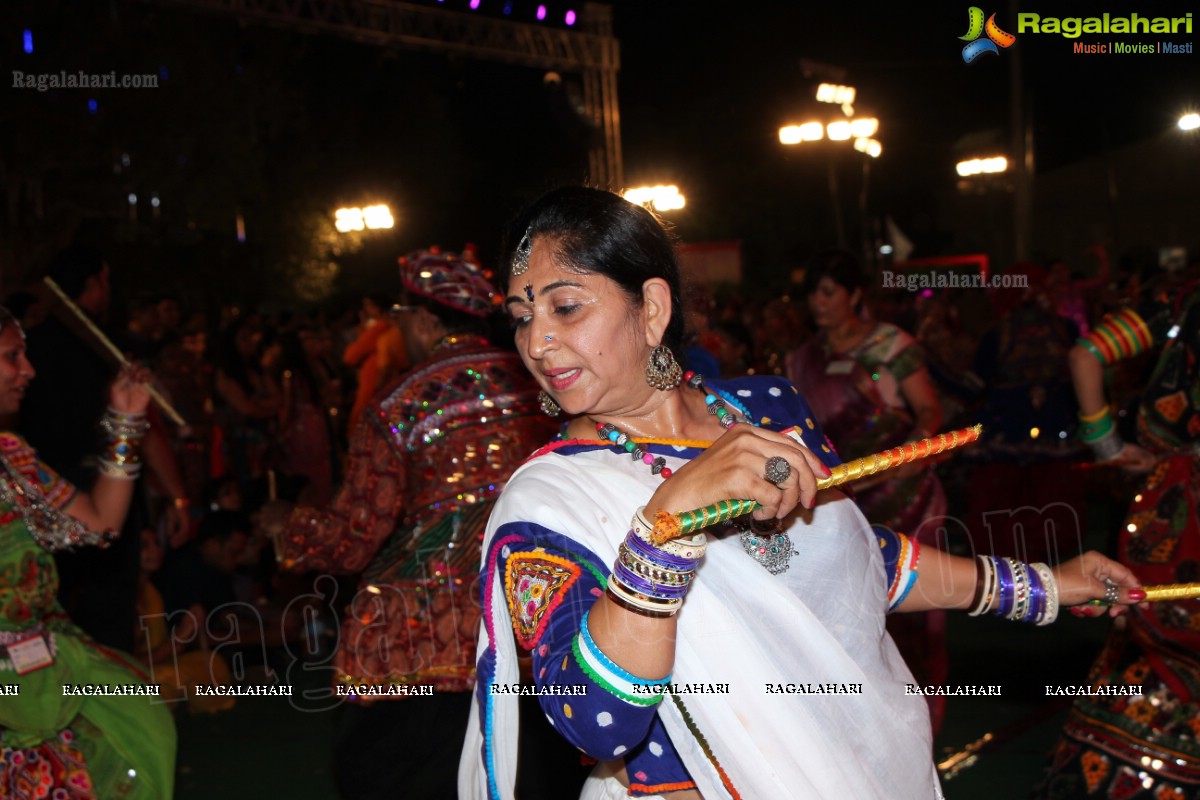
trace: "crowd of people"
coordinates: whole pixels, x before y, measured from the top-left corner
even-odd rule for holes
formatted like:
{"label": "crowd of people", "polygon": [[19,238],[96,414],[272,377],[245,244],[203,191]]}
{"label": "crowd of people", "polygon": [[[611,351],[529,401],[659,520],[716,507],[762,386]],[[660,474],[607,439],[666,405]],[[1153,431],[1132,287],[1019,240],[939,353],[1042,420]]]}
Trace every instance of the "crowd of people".
{"label": "crowd of people", "polygon": [[[903,685],[946,681],[945,614],[957,609],[1049,625],[1059,609],[1121,617],[1089,681],[1143,686],[1145,700],[1077,702],[1039,797],[1102,797],[1134,770],[1146,798],[1191,798],[1200,788],[1200,753],[1195,753],[1196,601],[1142,605],[1141,584],[1195,581],[1196,515],[1192,443],[1200,434],[1192,276],[1115,270],[1099,248],[1095,278],[1074,277],[1063,263],[1015,265],[1016,289],[887,292],[854,254],[831,250],[811,259],[794,293],[759,306],[734,287],[685,287],[669,231],[654,215],[606,191],[571,187],[551,191],[514,220],[493,271],[467,246],[461,254],[429,247],[400,259],[399,277],[339,314],[329,307],[271,315],[235,306],[192,308],[168,294],[113,299],[114,266],[95,249],[73,245],[46,272],[136,366],[119,370],[61,304],[36,292],[12,292],[0,317],[1,415],[0,544],[9,567],[0,581],[1,682],[21,686],[21,702],[0,704],[0,797],[170,797],[175,753],[169,709],[220,714],[235,702],[189,689],[233,682],[228,653],[255,668],[238,681],[277,682],[294,644],[317,631],[292,603],[315,574],[336,574],[347,590],[341,617],[327,618],[335,684],[345,692],[333,762],[343,797],[496,798],[941,797],[930,750],[945,698],[906,695]],[[1038,542],[976,537],[987,510],[1045,507],[1055,490],[1028,476],[1090,457],[1148,475],[1111,554],[1067,552],[1053,565]],[[924,460],[841,489],[817,489],[838,464],[978,421],[985,425],[965,486],[988,485],[955,507],[942,486],[950,465]],[[61,697],[46,686],[83,683],[159,684],[155,700]],[[859,689],[783,704],[762,687],[804,679]],[[964,518],[975,557],[945,552],[945,519]],[[683,696],[672,687],[703,684],[726,691]],[[153,385],[177,415],[150,403],[143,381]]]}

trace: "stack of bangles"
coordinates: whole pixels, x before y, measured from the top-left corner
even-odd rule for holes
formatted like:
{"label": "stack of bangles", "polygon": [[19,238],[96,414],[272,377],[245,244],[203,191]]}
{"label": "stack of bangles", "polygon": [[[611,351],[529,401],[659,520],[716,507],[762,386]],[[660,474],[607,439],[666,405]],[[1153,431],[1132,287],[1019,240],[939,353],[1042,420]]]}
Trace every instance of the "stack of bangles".
{"label": "stack of bangles", "polygon": [[988,556],[977,556],[977,584],[969,613],[972,617],[989,612],[1013,621],[1032,622],[1040,626],[1053,623],[1058,616],[1059,598],[1057,582],[1049,566],[1043,563],[1028,564],[1014,559]]}
{"label": "stack of bangles", "polygon": [[623,608],[639,615],[653,617],[670,617],[678,612],[695,576],[697,567],[707,547],[705,534],[700,532],[689,538],[673,540],[660,545],[651,544],[653,527],[645,518],[644,508],[639,508],[631,521],[631,528],[618,550],[618,555],[607,583],[606,594],[615,603]]}
{"label": "stack of bangles", "polygon": [[[1086,336],[1077,340],[1076,344],[1089,352],[1103,365],[1107,366],[1142,353],[1153,346],[1154,338],[1144,320],[1132,309],[1126,309],[1108,315]],[[1088,415],[1080,413],[1080,438],[1090,446],[1098,460],[1107,460],[1117,457],[1124,444],[1117,432],[1110,411],[1106,408]]]}
{"label": "stack of bangles", "polygon": [[1117,431],[1110,409],[1106,406],[1099,411],[1089,415],[1079,413],[1079,435],[1081,440],[1091,448],[1097,460],[1102,461],[1109,460],[1116,457],[1122,450],[1124,443]]}
{"label": "stack of bangles", "polygon": [[135,480],[139,476],[142,466],[139,454],[139,442],[149,427],[145,413],[133,414],[124,413],[109,407],[100,424],[107,436],[103,452],[99,462],[99,471],[104,475],[120,480]]}

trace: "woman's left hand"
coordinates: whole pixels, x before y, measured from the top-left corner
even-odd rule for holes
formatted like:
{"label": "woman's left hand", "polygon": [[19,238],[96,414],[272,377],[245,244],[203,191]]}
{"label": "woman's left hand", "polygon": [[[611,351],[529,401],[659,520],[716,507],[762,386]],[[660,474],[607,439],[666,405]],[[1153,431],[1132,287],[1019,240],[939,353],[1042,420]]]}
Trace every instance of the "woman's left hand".
{"label": "woman's left hand", "polygon": [[131,364],[122,368],[109,388],[109,405],[117,412],[134,415],[144,413],[149,405],[150,395],[147,385],[152,378],[150,372],[142,366]]}
{"label": "woman's left hand", "polygon": [[[1058,582],[1060,605],[1064,607],[1082,605],[1094,600],[1103,600],[1108,586],[1107,580],[1119,587],[1118,601],[1109,608],[1109,614],[1114,617],[1126,612],[1129,605],[1141,602],[1145,597],[1138,579],[1127,567],[1094,551],[1089,551],[1076,558],[1055,567],[1053,571]],[[1102,607],[1087,606],[1088,616],[1097,616],[1103,613]]]}

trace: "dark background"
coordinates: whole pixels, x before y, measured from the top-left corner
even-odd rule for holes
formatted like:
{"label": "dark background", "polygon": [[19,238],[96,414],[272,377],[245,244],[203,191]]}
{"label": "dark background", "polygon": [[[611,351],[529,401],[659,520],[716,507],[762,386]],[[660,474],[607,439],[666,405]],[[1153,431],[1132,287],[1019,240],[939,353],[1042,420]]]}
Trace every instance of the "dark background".
{"label": "dark background", "polygon": [[[35,277],[53,252],[75,237],[100,243],[119,266],[118,285],[181,287],[195,301],[317,302],[385,280],[398,253],[435,243],[451,248],[475,241],[485,261],[494,255],[503,223],[524,203],[549,186],[586,180],[589,130],[573,107],[579,76],[548,86],[542,71],[465,58],[379,47],[264,24],[167,0],[78,3],[17,0],[0,9],[0,53],[5,65],[0,105],[0,177],[6,188],[6,212],[0,220],[0,291]],[[817,77],[805,77],[801,59],[835,65],[858,90],[857,112],[879,117],[884,155],[870,165],[869,218],[890,215],[915,245],[914,257],[1004,249],[1008,188],[977,210],[956,191],[954,168],[966,137],[1009,145],[1010,62],[1019,50],[1039,176],[1163,137],[1186,138],[1173,127],[1180,114],[1200,107],[1200,60],[1191,55],[1075,55],[1063,36],[1024,34],[1010,50],[965,65],[960,55],[968,4],[844,4],[617,1],[612,12],[622,60],[619,92],[626,184],[676,182],[689,204],[671,217],[684,241],[742,240],[746,275],[764,289],[781,287],[807,255],[835,243],[826,161],[834,160],[848,226],[857,230],[863,157],[842,143],[782,147],[776,129],[811,115]],[[158,73],[158,89],[13,89],[10,71]],[[398,227],[353,241],[332,233],[332,208],[377,201],[391,205]],[[1047,2],[1020,10],[1062,16],[1098,13],[1182,16],[1194,3]],[[417,4],[503,18],[503,0],[484,0],[480,11],[468,12],[466,0]],[[1195,190],[1198,146],[1192,136],[1177,174]],[[1195,246],[1194,211],[1171,203],[1165,213],[1179,212],[1182,244]],[[1012,4],[985,8],[1009,32],[1017,32]],[[531,20],[535,3],[512,1],[509,20]],[[551,21],[581,4],[549,2]],[[1193,41],[1185,35],[1106,38]],[[246,242],[235,240],[237,213],[245,220]],[[34,53],[24,53],[22,31],[33,31]]]}

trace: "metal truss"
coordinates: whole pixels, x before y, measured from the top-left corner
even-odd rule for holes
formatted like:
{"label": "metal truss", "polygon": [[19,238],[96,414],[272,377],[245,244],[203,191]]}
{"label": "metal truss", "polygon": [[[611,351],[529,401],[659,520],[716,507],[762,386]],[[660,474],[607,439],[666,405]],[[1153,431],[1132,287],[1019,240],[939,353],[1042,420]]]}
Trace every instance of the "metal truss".
{"label": "metal truss", "polygon": [[599,134],[589,151],[589,178],[595,185],[621,188],[623,177],[616,76],[619,70],[619,42],[612,36],[611,7],[598,3],[584,3],[580,17],[583,30],[567,30],[384,0],[159,0],[165,2],[234,15],[305,32],[331,34],[368,44],[447,53],[543,69],[579,73],[583,76],[585,112]]}

